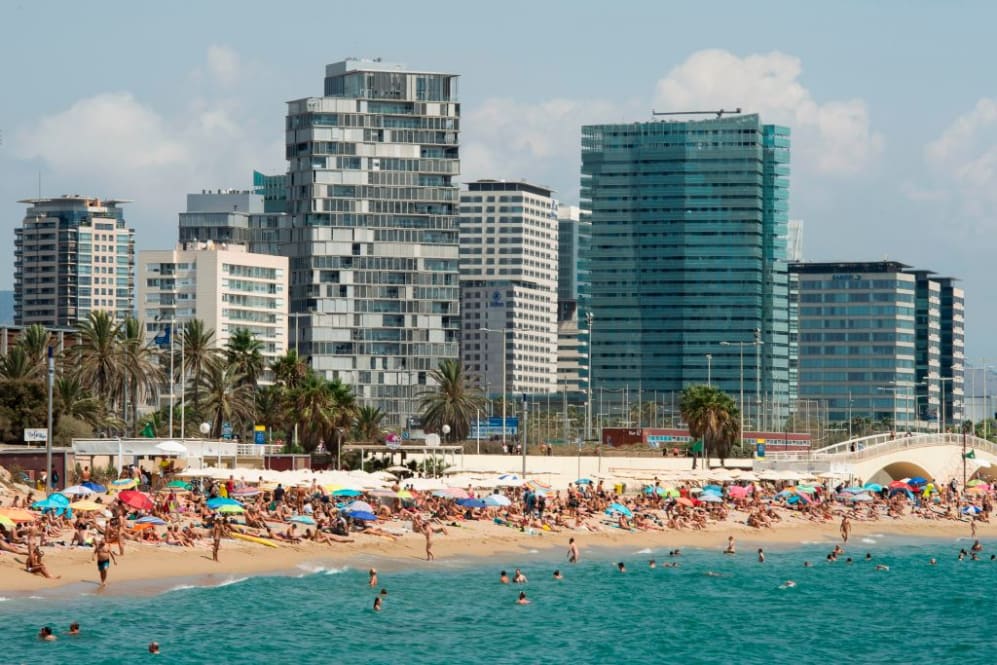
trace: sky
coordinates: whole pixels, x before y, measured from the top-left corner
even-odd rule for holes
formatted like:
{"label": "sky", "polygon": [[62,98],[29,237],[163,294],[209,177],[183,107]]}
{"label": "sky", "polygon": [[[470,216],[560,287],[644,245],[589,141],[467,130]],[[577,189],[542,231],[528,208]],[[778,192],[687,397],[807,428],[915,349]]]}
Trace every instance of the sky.
{"label": "sky", "polygon": [[793,130],[790,218],[804,220],[805,260],[895,260],[959,279],[966,292],[966,344],[969,363],[997,362],[997,308],[991,306],[991,259],[997,249],[997,41],[992,39],[997,3],[905,1],[810,3],[757,0],[752,2],[572,1],[431,4],[419,2],[342,3],[337,1],[168,3],[2,0],[0,9],[0,265],[0,290],[13,288],[13,230],[23,219],[26,197],[68,194],[130,199],[125,212],[140,249],[171,247],[186,193],[205,189],[250,187],[252,170],[282,173],[285,101],[322,94],[324,65],[349,57],[377,57],[419,69],[460,74],[462,179],[490,178],[525,179],[553,187],[563,202],[578,202],[581,124],[646,121],[654,110],[703,110],[740,107]]}

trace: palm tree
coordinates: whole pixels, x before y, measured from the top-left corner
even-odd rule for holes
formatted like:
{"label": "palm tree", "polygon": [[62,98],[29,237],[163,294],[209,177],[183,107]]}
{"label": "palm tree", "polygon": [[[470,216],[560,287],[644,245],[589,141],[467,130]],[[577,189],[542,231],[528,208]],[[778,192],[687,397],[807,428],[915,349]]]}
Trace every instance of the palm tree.
{"label": "palm tree", "polygon": [[256,416],[255,424],[263,425],[269,429],[286,429],[288,421],[287,414],[292,411],[287,406],[282,389],[278,386],[263,386],[256,390],[254,395]]}
{"label": "palm tree", "polygon": [[262,353],[263,345],[248,329],[239,329],[234,332],[227,342],[225,352],[227,362],[238,374],[242,375],[246,383],[254,388],[257,386],[258,380],[266,367]]}
{"label": "palm tree", "polygon": [[131,419],[133,435],[137,435],[138,413],[138,405],[140,401],[145,401],[148,396],[156,394],[164,377],[157,358],[157,348],[152,344],[146,342],[143,327],[138,320],[130,317],[124,321],[121,330],[121,352],[123,363],[123,395],[131,398]]}
{"label": "palm tree", "polygon": [[333,415],[332,430],[325,439],[333,441],[337,451],[342,444],[346,433],[353,427],[358,413],[356,399],[351,387],[343,383],[338,377],[327,383],[332,397]]}
{"label": "palm tree", "polygon": [[382,431],[382,422],[386,415],[380,408],[368,405],[362,405],[357,411],[355,426],[356,437],[360,440],[370,442],[376,441],[381,437]]}
{"label": "palm tree", "polygon": [[243,428],[253,420],[255,406],[251,387],[243,381],[243,377],[221,362],[209,362],[201,375],[200,387],[203,391],[203,401],[204,412],[211,422],[211,435],[216,438],[221,437],[224,422],[240,424]]}
{"label": "palm tree", "polygon": [[424,426],[439,432],[445,424],[450,426],[449,440],[463,440],[469,435],[472,420],[485,401],[478,387],[470,385],[459,361],[451,359],[440,360],[439,367],[428,374],[437,387],[420,393],[420,407]]}
{"label": "palm tree", "polygon": [[31,358],[24,348],[17,345],[9,348],[7,355],[0,356],[0,379],[39,381],[42,377],[42,370]]}
{"label": "palm tree", "polygon": [[112,405],[117,403],[125,372],[121,350],[121,324],[116,322],[107,311],[92,311],[87,318],[77,324],[78,336],[77,343],[69,349],[69,357],[74,377],[91,392]]}
{"label": "palm tree", "polygon": [[329,384],[320,374],[309,372],[300,386],[292,391],[294,416],[301,425],[300,429],[301,439],[300,445],[305,450],[309,452],[316,449],[320,440],[333,429],[333,423],[334,403]]}
{"label": "palm tree", "polygon": [[201,406],[200,395],[205,373],[218,357],[218,351],[215,347],[214,330],[206,329],[203,321],[199,319],[192,319],[184,324],[182,331],[182,338],[183,357],[180,364],[185,374],[189,379],[193,388],[192,398],[194,410],[199,411]]}
{"label": "palm tree", "polygon": [[59,407],[60,414],[68,416],[84,422],[94,429],[99,429],[107,422],[104,404],[83,387],[78,378],[69,376],[61,376],[55,380],[53,388],[54,398]]}
{"label": "palm tree", "polygon": [[703,439],[707,453],[719,457],[722,466],[731,446],[740,436],[739,412],[732,397],[720,390],[707,385],[697,385],[685,388],[680,395],[679,406],[682,419],[688,424],[691,437]]}
{"label": "palm tree", "polygon": [[299,357],[296,351],[292,349],[287,351],[286,354],[276,359],[271,366],[274,375],[274,379],[277,384],[288,389],[293,389],[299,386],[304,380],[309,371],[307,364]]}
{"label": "palm tree", "polygon": [[47,361],[47,350],[51,343],[51,336],[47,329],[41,324],[33,324],[23,329],[18,337],[16,345],[24,351],[33,368],[33,373],[40,379],[45,374]]}

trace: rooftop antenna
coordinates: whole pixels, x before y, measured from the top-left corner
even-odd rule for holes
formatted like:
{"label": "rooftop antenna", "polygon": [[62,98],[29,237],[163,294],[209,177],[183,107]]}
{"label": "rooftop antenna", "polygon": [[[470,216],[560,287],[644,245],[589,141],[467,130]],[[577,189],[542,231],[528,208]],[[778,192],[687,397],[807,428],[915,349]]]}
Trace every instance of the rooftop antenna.
{"label": "rooftop antenna", "polygon": [[659,112],[652,110],[652,116],[658,116],[692,115],[715,115],[718,119],[722,118],[724,114],[738,114],[742,112],[742,108],[738,106],[735,110],[729,110],[721,109],[714,111],[691,111],[669,112]]}

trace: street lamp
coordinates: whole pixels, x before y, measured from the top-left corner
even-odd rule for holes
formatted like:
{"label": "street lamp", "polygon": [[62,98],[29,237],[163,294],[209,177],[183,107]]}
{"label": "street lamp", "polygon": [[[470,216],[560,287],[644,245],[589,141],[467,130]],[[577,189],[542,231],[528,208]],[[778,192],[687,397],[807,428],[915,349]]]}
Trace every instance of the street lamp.
{"label": "street lamp", "polygon": [[712,354],[708,352],[705,356],[707,363],[707,385],[712,387],[711,376]]}
{"label": "street lamp", "polygon": [[592,350],[594,335],[594,316],[591,311],[586,313],[586,318],[588,330],[587,363],[588,378],[587,383],[586,410],[586,417],[585,436],[586,440],[590,440],[592,434],[591,429],[593,417],[592,408],[592,389],[593,383]]}
{"label": "street lamp", "polygon": [[478,330],[489,333],[502,333],[502,371],[501,375],[502,393],[502,438],[503,450],[506,450],[506,433],[507,387],[506,378],[507,356],[507,329],[500,330],[481,327]]}
{"label": "street lamp", "polygon": [[[740,426],[741,430],[740,435],[742,446],[744,435],[744,369],[743,365],[744,349],[745,346],[759,346],[764,343],[759,339],[760,331],[755,328],[755,339],[749,342],[741,341],[720,341],[721,346],[739,346],[739,374],[740,396]],[[756,372],[760,372],[761,368],[756,366]]]}
{"label": "street lamp", "polygon": [[897,422],[897,387],[894,383],[890,385],[877,387],[877,391],[892,392],[892,399],[893,403],[892,412],[892,419],[891,428],[894,434],[898,431]]}

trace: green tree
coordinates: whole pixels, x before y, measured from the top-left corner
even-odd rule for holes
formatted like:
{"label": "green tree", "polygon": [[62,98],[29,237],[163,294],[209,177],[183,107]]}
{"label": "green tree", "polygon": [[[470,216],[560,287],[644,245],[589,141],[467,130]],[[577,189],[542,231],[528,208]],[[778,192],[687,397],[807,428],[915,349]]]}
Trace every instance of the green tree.
{"label": "green tree", "polygon": [[334,400],[328,383],[320,374],[309,372],[302,383],[292,391],[295,417],[299,425],[299,446],[308,452],[315,450],[320,442],[333,429],[334,417]]}
{"label": "green tree", "polygon": [[78,379],[83,386],[112,406],[118,403],[126,372],[124,365],[124,357],[121,350],[122,326],[106,311],[92,311],[87,318],[77,324],[78,336],[76,344],[70,348],[68,353],[73,376]]}
{"label": "green tree", "polygon": [[245,383],[254,388],[258,385],[258,380],[265,368],[265,363],[262,353],[263,345],[256,336],[246,329],[238,329],[230,337],[226,345],[225,351],[226,361],[235,372],[243,377]]}
{"label": "green tree", "polygon": [[29,355],[22,347],[16,345],[8,349],[8,353],[0,358],[0,378],[12,380],[40,381],[45,373],[34,363]]}
{"label": "green tree", "polygon": [[353,428],[357,415],[358,406],[352,388],[343,383],[338,377],[327,383],[331,394],[333,410],[332,429],[325,438],[327,442],[332,440],[336,452],[344,442],[345,434]]}
{"label": "green tree", "polygon": [[132,427],[132,435],[136,436],[138,432],[138,404],[146,401],[151,396],[158,394],[159,387],[164,377],[157,358],[157,349],[153,344],[146,341],[142,324],[134,318],[127,318],[121,327],[121,336],[120,353],[122,357],[122,394],[127,402],[129,398],[131,403],[130,419]]}
{"label": "green tree", "polygon": [[739,412],[732,397],[718,389],[704,385],[696,385],[685,388],[680,395],[679,407],[683,420],[688,424],[690,433],[693,438],[701,438],[704,442],[708,454],[720,458],[721,466],[729,455],[732,444],[740,438]]}
{"label": "green tree", "polygon": [[215,347],[215,331],[206,328],[203,321],[199,319],[192,319],[184,323],[181,333],[182,339],[183,358],[180,363],[175,363],[175,367],[182,367],[185,374],[192,387],[192,405],[197,417],[201,417],[201,390],[203,386],[205,373],[218,360],[219,352]]}
{"label": "green tree", "polygon": [[382,435],[382,423],[386,415],[380,408],[368,405],[363,405],[358,408],[355,424],[355,440],[370,442],[378,441]]}
{"label": "green tree", "polygon": [[252,387],[243,382],[243,377],[221,362],[213,362],[208,364],[202,374],[199,385],[203,399],[203,412],[211,423],[211,435],[216,438],[221,436],[224,423],[238,424],[243,432],[248,422],[252,423],[255,410]]}
{"label": "green tree", "polygon": [[292,349],[274,361],[271,366],[276,384],[288,389],[293,389],[298,387],[302,383],[309,372],[309,367],[298,355],[296,351]]}
{"label": "green tree", "polygon": [[88,425],[93,429],[99,429],[106,424],[106,411],[103,403],[84,388],[77,377],[64,375],[56,379],[53,387],[54,401],[58,406],[58,410],[61,414],[71,417]]}
{"label": "green tree", "polygon": [[47,390],[41,381],[0,379],[0,421],[4,428],[0,436],[6,443],[23,443],[24,429],[47,426]]}
{"label": "green tree", "polygon": [[444,424],[451,428],[447,439],[460,441],[467,438],[477,411],[484,403],[484,397],[476,386],[470,385],[460,362],[451,358],[440,361],[437,368],[429,372],[430,379],[437,387],[420,393],[420,406],[424,427],[440,433]]}
{"label": "green tree", "polygon": [[23,329],[17,339],[16,346],[23,350],[32,368],[32,374],[40,379],[44,378],[47,370],[47,358],[48,348],[52,343],[51,335],[42,324],[33,324]]}

